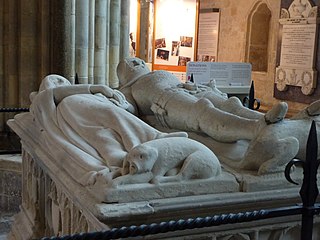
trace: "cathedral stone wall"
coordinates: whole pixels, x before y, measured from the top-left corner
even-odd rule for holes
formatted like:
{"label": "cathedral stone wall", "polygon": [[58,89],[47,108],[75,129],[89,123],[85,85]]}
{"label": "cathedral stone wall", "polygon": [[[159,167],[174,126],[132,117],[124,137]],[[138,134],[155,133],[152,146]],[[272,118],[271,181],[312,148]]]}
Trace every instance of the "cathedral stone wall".
{"label": "cathedral stone wall", "polygon": [[[200,0],[200,8],[219,8],[221,13],[220,18],[219,46],[218,49],[218,61],[223,62],[248,62],[247,51],[248,42],[250,37],[250,16],[257,6],[265,3],[271,12],[271,16],[269,28],[269,37],[267,54],[268,64],[268,71],[253,71],[252,78],[255,82],[255,97],[260,99],[262,110],[268,109],[273,105],[280,101],[273,97],[277,50],[277,41],[278,39],[280,6],[281,0],[241,0],[237,1],[229,0],[219,0],[215,1],[205,0]],[[289,101],[289,112],[294,113],[306,106],[306,105]]]}

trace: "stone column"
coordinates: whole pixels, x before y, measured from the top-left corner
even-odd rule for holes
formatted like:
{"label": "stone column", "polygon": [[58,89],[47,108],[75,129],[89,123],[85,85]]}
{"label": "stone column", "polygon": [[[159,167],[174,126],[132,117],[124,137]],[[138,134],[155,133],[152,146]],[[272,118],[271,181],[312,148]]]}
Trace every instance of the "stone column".
{"label": "stone column", "polygon": [[[4,0],[0,0],[0,82],[3,82],[4,76],[4,60],[3,62],[4,54],[4,42],[3,40],[4,36],[3,32],[5,24],[4,21]],[[0,99],[0,106],[3,106],[4,97],[3,92],[3,87],[0,83],[0,94],[1,92]],[[0,123],[1,125],[1,121]]]}
{"label": "stone column", "polygon": [[[1,26],[3,33],[3,53],[2,57],[3,63],[3,79],[1,79],[1,83],[2,106],[7,107],[15,107],[19,106],[19,72],[18,55],[19,57],[18,48],[18,40],[19,32],[20,28],[18,20],[18,9],[19,5],[17,0],[10,1],[4,1],[2,4],[3,8],[0,9],[3,13],[3,25]],[[5,130],[6,127],[6,120],[14,116],[11,114],[4,114],[3,112],[4,121],[2,125]]]}
{"label": "stone column", "polygon": [[88,83],[88,52],[89,30],[89,0],[76,0],[76,23],[75,46],[75,68],[79,78],[79,83]]}
{"label": "stone column", "polygon": [[39,8],[38,10],[39,5],[37,0],[32,0],[28,1],[18,1],[18,7],[20,15],[18,19],[20,27],[19,41],[18,44],[19,57],[18,64],[19,68],[18,73],[18,86],[14,86],[19,88],[19,102],[28,103],[29,101],[29,95],[34,89],[38,87],[35,80],[39,79],[40,76],[38,74],[40,68],[39,65],[39,55],[40,51],[39,46],[42,42],[41,41],[39,24],[41,23],[41,19],[38,18]]}
{"label": "stone column", "polygon": [[109,62],[110,50],[109,48],[110,44],[110,4],[111,6],[110,1],[112,0],[107,0],[106,13],[106,26],[105,24],[106,32],[106,44],[105,61],[105,73],[106,85],[110,85],[109,82],[109,66],[110,60]]}
{"label": "stone column", "polygon": [[[50,17],[52,2],[59,4],[62,0],[53,1],[31,0],[0,0],[0,107],[29,107],[30,103],[29,97],[29,93],[38,89],[41,78],[53,70],[61,70],[60,66],[66,65],[57,63],[58,68],[54,69],[50,69],[51,60],[50,56],[55,57],[60,53],[63,45],[54,39],[54,35],[50,32],[55,29],[52,23],[61,11],[61,9]],[[6,114],[2,113],[1,116],[0,131],[7,125],[5,123],[7,119],[12,118],[15,113]],[[53,48],[51,53],[50,45],[51,37],[53,42],[59,44],[59,51]],[[60,23],[60,29],[64,26]],[[64,59],[60,57],[56,59]]]}
{"label": "stone column", "polygon": [[94,54],[95,34],[95,0],[89,0],[89,29],[88,56],[88,83],[91,83],[91,85],[94,81],[94,64],[95,66],[94,58]]}
{"label": "stone column", "polygon": [[109,83],[110,87],[115,88],[119,87],[119,82],[116,73],[116,69],[119,62],[120,40],[120,22],[121,4],[121,0],[111,0],[110,5],[110,30],[109,61]]}
{"label": "stone column", "polygon": [[130,28],[129,30],[130,24],[130,0],[122,0],[121,3],[121,15],[120,34],[120,51],[119,56],[120,60],[128,56],[129,54],[129,34]]}
{"label": "stone column", "polygon": [[51,1],[51,10],[52,14],[51,17],[51,44],[52,50],[51,48],[52,63],[51,68],[52,72],[58,74],[65,75],[65,67],[66,63],[65,54],[67,48],[66,44],[66,40],[68,29],[66,22],[67,15],[66,14],[67,10],[67,6],[66,1],[62,0],[57,0],[55,1]]}
{"label": "stone column", "polygon": [[[4,81],[4,60],[3,62],[4,54],[4,43],[3,39],[4,37],[3,30],[5,25],[4,20],[4,0],[0,0],[0,82],[3,83]],[[4,88],[3,84],[0,84],[0,106],[3,107],[4,105]],[[2,131],[5,124],[4,121],[4,115],[2,114],[0,114],[0,131]]]}
{"label": "stone column", "polygon": [[75,0],[71,0],[67,1],[63,0],[57,0],[55,1],[51,1],[51,27],[50,31],[51,37],[51,72],[62,75],[68,79],[72,82],[74,81],[75,71],[74,67],[75,67]]}
{"label": "stone column", "polygon": [[41,18],[37,20],[39,29],[38,34],[39,34],[38,39],[38,50],[39,68],[38,79],[35,79],[35,88],[37,88],[40,84],[41,79],[42,79],[47,75],[50,68],[51,61],[50,60],[50,39],[51,35],[49,30],[51,25],[50,16],[50,1],[38,1],[38,13],[39,11],[38,17]]}
{"label": "stone column", "polygon": [[106,52],[107,34],[106,36],[107,27],[106,29],[107,17],[107,0],[96,0],[95,9],[95,38],[94,61],[94,79],[95,83],[100,84],[105,84],[106,82],[106,69],[105,71],[106,57],[107,57]]}
{"label": "stone column", "polygon": [[67,12],[66,17],[66,30],[67,28],[69,33],[66,37],[67,42],[66,57],[66,77],[73,83],[74,83],[76,71],[75,66],[75,38],[76,14],[76,0],[69,0],[68,2],[68,6],[69,12]]}
{"label": "stone column", "polygon": [[152,55],[153,49],[152,51],[153,41],[153,22],[150,18],[154,19],[153,18],[153,9],[154,7],[152,2],[144,0],[143,0],[141,1],[140,2],[140,17],[138,21],[138,22],[140,26],[140,34],[139,38],[140,40],[139,45],[139,49],[137,49],[137,56],[138,56],[146,62],[152,63]]}

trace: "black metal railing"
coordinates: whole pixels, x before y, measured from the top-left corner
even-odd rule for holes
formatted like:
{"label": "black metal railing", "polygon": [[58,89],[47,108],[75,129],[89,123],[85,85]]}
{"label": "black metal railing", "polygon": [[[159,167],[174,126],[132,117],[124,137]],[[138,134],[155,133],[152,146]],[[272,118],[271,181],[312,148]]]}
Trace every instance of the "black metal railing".
{"label": "black metal railing", "polygon": [[116,228],[106,231],[99,232],[83,233],[59,237],[42,238],[42,240],[104,240],[124,238],[151,235],[181,230],[200,228],[222,225],[223,224],[230,224],[246,222],[272,218],[296,215],[302,215],[301,228],[301,240],[312,240],[313,223],[314,215],[320,214],[320,205],[315,203],[319,193],[317,185],[317,170],[320,164],[320,160],[317,159],[318,147],[316,128],[315,122],[313,121],[311,126],[307,144],[306,157],[305,161],[294,159],[287,164],[285,171],[285,176],[289,182],[296,184],[290,177],[290,173],[291,167],[295,165],[303,167],[303,182],[301,187],[300,194],[303,203],[293,206],[248,212],[233,213],[210,216],[204,218],[200,217],[192,219],[165,222],[149,224],[150,225],[142,224],[144,225]]}
{"label": "black metal railing", "polygon": [[[14,154],[21,153],[21,146],[19,137],[12,131],[9,128],[2,131],[0,131],[0,154]],[[28,112],[30,108],[0,108],[0,113],[11,113],[16,112],[14,113],[24,112]]]}
{"label": "black metal railing", "polygon": [[260,106],[260,100],[256,98],[255,98],[254,81],[252,80],[249,92],[249,95],[243,98],[242,102],[243,104],[243,106],[247,107],[252,110],[259,110]]}
{"label": "black metal railing", "polygon": [[29,110],[29,108],[0,108],[0,112],[28,112]]}

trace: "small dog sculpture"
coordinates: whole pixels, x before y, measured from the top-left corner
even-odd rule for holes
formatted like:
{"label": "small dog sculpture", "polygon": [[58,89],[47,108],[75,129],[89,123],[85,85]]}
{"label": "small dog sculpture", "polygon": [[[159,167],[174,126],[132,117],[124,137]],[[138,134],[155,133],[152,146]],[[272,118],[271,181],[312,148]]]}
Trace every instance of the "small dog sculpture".
{"label": "small dog sculpture", "polygon": [[221,167],[219,161],[213,152],[208,148],[202,144],[192,139],[180,137],[172,137],[170,138],[163,138],[150,141],[141,144],[135,147],[129,152],[124,160],[121,176],[113,180],[114,185],[121,185],[125,184],[149,182],[154,183],[177,182],[185,180],[198,179],[207,179],[219,175],[221,172]]}

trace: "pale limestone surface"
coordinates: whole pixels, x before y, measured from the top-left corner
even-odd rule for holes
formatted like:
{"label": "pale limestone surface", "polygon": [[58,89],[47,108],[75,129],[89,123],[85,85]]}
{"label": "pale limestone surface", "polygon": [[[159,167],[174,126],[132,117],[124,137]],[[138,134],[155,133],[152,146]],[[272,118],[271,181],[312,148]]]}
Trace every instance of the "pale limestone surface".
{"label": "pale limestone surface", "polygon": [[[276,105],[265,115],[248,109],[242,106],[240,102],[234,98],[227,99],[213,88],[192,84],[181,84],[175,76],[165,71],[158,71],[150,72],[142,61],[136,58],[127,58],[120,62],[118,69],[119,80],[124,86],[120,89],[128,98],[140,114],[147,118],[153,115],[158,120],[152,124],[157,128],[162,127],[162,132],[171,129],[176,129],[206,134],[209,138],[202,140],[218,156],[219,160],[224,162],[236,169],[241,169],[254,171],[260,175],[273,172],[283,171],[284,165],[294,158],[305,159],[306,140],[311,123],[310,119],[316,118],[319,113],[319,106],[320,102],[316,102],[308,107],[309,111],[303,110],[295,119],[282,121],[287,111],[287,104],[283,102]],[[232,145],[239,146],[239,140],[247,140],[247,146],[241,145],[234,154],[228,150]],[[310,118],[303,118],[303,114]],[[220,152],[225,152],[221,156]]]}
{"label": "pale limestone surface", "polygon": [[[68,82],[60,76],[48,76],[41,86],[39,94],[33,94],[31,112],[16,115],[14,120],[9,120],[8,125],[22,138],[23,156],[23,202],[20,212],[17,216],[9,239],[37,239],[43,236],[60,236],[77,232],[84,232],[104,230],[118,226],[184,219],[192,217],[213,215],[221,212],[248,211],[255,209],[277,207],[298,202],[298,189],[284,180],[283,173],[257,175],[258,168],[250,170],[233,168],[223,165],[221,173],[219,160],[232,159],[241,161],[249,146],[258,139],[267,136],[265,129],[282,125],[287,126],[285,121],[274,124],[265,124],[256,139],[230,142],[218,142],[202,132],[189,132],[190,140],[184,132],[178,132],[161,126],[154,115],[143,116],[145,120],[158,128],[158,130],[148,125],[124,109],[134,110],[119,92],[103,86],[83,85],[57,87]],[[295,233],[290,230],[298,228],[299,218],[286,218],[262,222],[258,227],[256,221],[245,226],[241,224],[212,229],[206,228],[185,233],[181,232],[164,234],[163,239],[183,239],[186,235],[193,239],[201,239],[206,235],[219,240],[241,236],[254,236],[260,239],[270,239],[276,234],[286,231],[286,239],[294,239]],[[171,161],[182,164],[180,173],[184,165],[188,174],[187,168],[204,167],[190,162],[208,164],[211,168],[193,172],[204,174],[209,170],[214,177],[200,179],[176,179],[172,182],[160,182],[155,184],[151,181],[134,182],[136,174],[131,173],[152,169],[148,173],[161,179],[174,177],[179,170],[172,170]],[[294,121],[310,121],[310,118],[317,118],[319,106],[316,102],[299,114]],[[278,121],[283,109],[281,105],[272,112],[264,116],[261,120]],[[106,152],[115,155],[103,159],[98,149],[105,147],[104,143],[114,147]],[[140,154],[144,147],[155,148],[152,155],[145,154],[140,161]],[[129,184],[111,184],[116,180],[129,175]],[[157,171],[162,168],[168,170],[165,177]],[[162,153],[155,162],[154,152]],[[124,146],[123,141],[128,141],[128,149]],[[189,163],[182,159],[192,157]],[[301,177],[301,172],[295,172],[296,176]],[[164,157],[166,148],[170,154]],[[196,158],[204,154],[206,159]],[[200,150],[200,155],[192,156]],[[184,154],[175,156],[178,151]],[[124,121],[134,119],[133,123]],[[210,150],[199,143],[204,143]],[[149,239],[160,239],[156,236]],[[164,134],[164,128],[169,132]]]}
{"label": "pale limestone surface", "polygon": [[[131,181],[133,175],[142,175],[147,179],[142,182],[149,182],[157,184],[168,182],[180,182],[184,180],[197,179],[206,179],[220,174],[221,172],[220,164],[217,158],[210,149],[196,141],[179,137],[173,137],[169,139],[164,138],[146,142],[136,146],[129,151],[124,160],[122,172],[122,175],[126,175],[113,180],[120,184],[136,183]],[[142,181],[142,176],[139,176],[139,180]]]}
{"label": "pale limestone surface", "polygon": [[[281,121],[288,107],[284,102],[277,105],[265,115],[245,108],[236,98],[228,99],[212,85],[205,86],[188,83],[182,84],[170,73],[163,71],[150,72],[142,60],[135,58],[127,58],[119,64],[118,73],[123,85],[121,89],[128,98],[118,91],[102,85],[72,85],[63,77],[56,75],[49,75],[43,80],[38,93],[31,94],[32,103],[31,108],[32,117],[41,138],[47,146],[57,146],[48,150],[56,160],[57,167],[67,172],[79,183],[90,188],[94,192],[102,192],[100,198],[109,201],[131,201],[139,191],[139,199],[169,197],[173,197],[177,194],[187,195],[184,190],[187,185],[191,194],[203,194],[202,190],[197,186],[198,182],[210,187],[206,191],[213,193],[237,190],[237,184],[234,178],[226,172],[222,172],[219,160],[226,164],[226,168],[236,176],[238,171],[249,171],[249,174],[259,175],[282,171],[285,164],[295,157],[304,158],[306,137],[311,115],[315,117],[319,114],[318,103],[313,104],[293,120]],[[187,131],[194,140],[189,139],[186,132],[178,132],[174,129]],[[138,113],[146,122],[130,113]],[[224,190],[216,186],[217,181],[224,186]],[[153,193],[156,187],[157,193]]]}
{"label": "pale limestone surface", "polygon": [[140,115],[155,115],[163,127],[189,131],[204,132],[214,139],[225,142],[230,142],[242,139],[252,140],[261,128],[266,124],[262,114],[248,109],[242,106],[241,102],[236,97],[227,99],[226,96],[220,93],[213,87],[208,87],[200,85],[181,84],[179,80],[169,72],[163,71],[158,71],[150,72],[146,65],[136,58],[127,58],[119,63],[117,71],[120,81],[123,85],[120,89],[126,96],[128,100],[134,105]]}
{"label": "pale limestone surface", "polygon": [[[257,170],[259,175],[275,172],[283,172],[286,164],[291,160],[295,158],[305,160],[306,156],[306,149],[309,132],[312,121],[315,121],[317,129],[319,127],[320,101],[316,101],[291,118],[292,119],[285,119],[275,124],[271,124],[266,126],[255,139],[251,141],[242,159],[238,161],[231,161],[228,159],[224,162],[232,166],[237,169]],[[317,137],[320,138],[319,131],[317,132]],[[320,148],[318,144],[318,158]]]}

